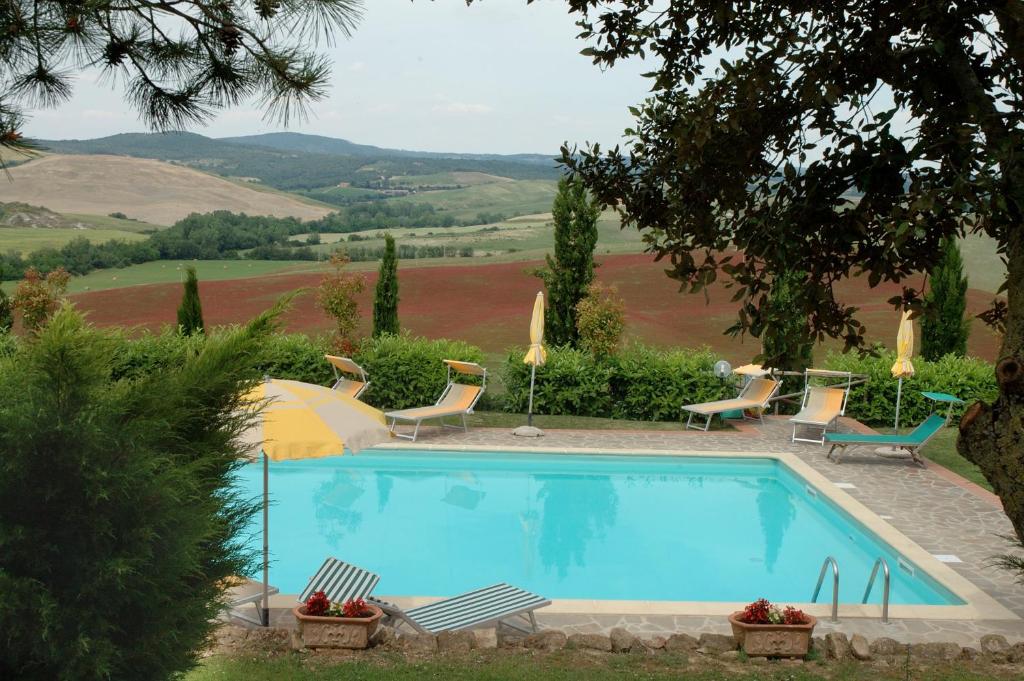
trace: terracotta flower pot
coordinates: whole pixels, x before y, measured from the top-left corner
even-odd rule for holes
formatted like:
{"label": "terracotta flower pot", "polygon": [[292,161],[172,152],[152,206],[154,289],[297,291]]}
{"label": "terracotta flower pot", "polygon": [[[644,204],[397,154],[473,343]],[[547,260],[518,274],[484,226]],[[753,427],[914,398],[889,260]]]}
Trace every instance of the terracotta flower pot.
{"label": "terracotta flower pot", "polygon": [[306,605],[293,608],[293,612],[298,624],[299,633],[305,647],[314,648],[334,648],[363,649],[368,647],[370,637],[376,630],[383,613],[378,607],[371,605],[366,606],[372,615],[365,617],[352,618],[324,616],[313,616],[306,614]]}
{"label": "terracotta flower pot", "polygon": [[815,617],[807,615],[809,623],[800,625],[772,624],[750,624],[740,621],[741,612],[736,612],[728,617],[734,636],[737,640],[741,649],[749,656],[790,657],[804,657],[808,652],[813,630],[817,622]]}

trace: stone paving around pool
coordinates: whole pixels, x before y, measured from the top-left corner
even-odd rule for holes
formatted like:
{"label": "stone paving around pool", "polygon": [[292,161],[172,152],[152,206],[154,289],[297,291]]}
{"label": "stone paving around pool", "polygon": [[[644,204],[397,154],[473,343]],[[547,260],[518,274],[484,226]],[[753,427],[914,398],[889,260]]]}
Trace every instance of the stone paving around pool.
{"label": "stone paving around pool", "polygon": [[[418,442],[407,446],[472,446],[514,448],[572,449],[587,448],[608,451],[676,450],[682,452],[711,451],[787,452],[795,455],[933,555],[954,556],[961,562],[948,562],[950,567],[1019,617],[1024,618],[1024,587],[1015,583],[1013,574],[988,565],[992,556],[1007,552],[1013,547],[1002,537],[1012,534],[1012,527],[995,496],[934,463],[922,468],[903,458],[881,458],[866,448],[851,448],[839,465],[826,459],[827,449],[819,445],[790,442],[790,426],[785,417],[768,417],[764,426],[753,422],[739,423],[734,431],[600,431],[550,430],[542,438],[518,438],[505,429],[473,429],[467,432],[422,427]],[[888,625],[875,618],[843,617],[835,624],[820,616],[816,636],[838,631],[848,635],[862,634],[869,639],[891,637],[904,643],[949,642],[976,647],[984,634],[1001,634],[1011,642],[1024,640],[1024,619],[1006,620],[893,619]],[[593,615],[547,613],[540,609],[536,617],[541,628],[556,628],[568,633],[606,633],[617,626],[639,635],[726,633],[730,630],[725,617],[650,615]],[[292,617],[287,607],[273,607],[273,622],[279,626],[291,626]],[[839,431],[871,432],[858,422],[844,418]],[[286,606],[284,596],[272,599],[272,606]]]}

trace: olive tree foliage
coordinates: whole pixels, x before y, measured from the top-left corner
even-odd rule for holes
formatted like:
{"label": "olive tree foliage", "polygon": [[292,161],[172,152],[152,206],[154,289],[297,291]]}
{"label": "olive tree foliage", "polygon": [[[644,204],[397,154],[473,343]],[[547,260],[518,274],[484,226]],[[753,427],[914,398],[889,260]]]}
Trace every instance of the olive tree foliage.
{"label": "olive tree foliage", "polygon": [[255,99],[269,118],[285,122],[324,95],[330,72],[328,60],[313,49],[319,38],[329,42],[334,34],[348,35],[360,17],[361,0],[3,0],[0,11],[0,148],[24,150],[27,146],[20,133],[27,110],[56,106],[72,97],[74,76],[84,68],[97,66],[110,81],[123,83],[126,98],[153,129],[175,129],[206,122],[220,109]]}
{"label": "olive tree foliage", "polygon": [[903,291],[890,301],[896,311],[902,304],[920,312],[923,275],[938,262],[943,238],[981,231],[996,239],[1008,270],[1005,302],[996,303],[984,319],[1006,329],[996,372],[1001,392],[993,404],[973,404],[961,422],[960,452],[979,465],[1001,498],[1019,536],[1024,538],[1024,266],[1024,3],[1020,0],[949,2],[934,0],[823,0],[819,2],[694,0],[567,0],[594,64],[606,69],[629,57],[644,56],[650,65],[651,96],[631,110],[635,119],[623,148],[563,147],[563,162],[603,204],[613,206],[645,235],[647,246],[685,288],[700,292],[722,278],[734,293],[739,315],[729,331],[760,336],[770,325],[769,289],[778,272],[805,271],[805,285],[795,291],[794,308],[808,312],[807,335],[843,338],[848,349],[864,346],[864,330],[854,301],[836,299],[836,285],[861,275],[873,286],[892,281]]}

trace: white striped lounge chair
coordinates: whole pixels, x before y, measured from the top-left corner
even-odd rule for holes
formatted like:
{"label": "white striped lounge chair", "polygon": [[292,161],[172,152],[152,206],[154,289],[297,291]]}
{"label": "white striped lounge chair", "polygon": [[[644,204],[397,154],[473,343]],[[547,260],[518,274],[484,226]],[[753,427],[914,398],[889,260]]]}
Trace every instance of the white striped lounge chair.
{"label": "white striped lounge chair", "polygon": [[[264,596],[263,583],[247,578],[242,577],[231,579],[225,593],[225,612],[229,618],[234,617],[249,623],[263,626],[261,604]],[[242,606],[253,604],[256,609],[256,616],[251,616],[241,611]],[[269,585],[268,595],[274,595],[279,593],[279,588]]]}
{"label": "white striped lounge chair", "polygon": [[371,597],[368,601],[382,609],[396,628],[407,622],[416,632],[435,634],[444,631],[451,631],[502,625],[523,633],[535,632],[537,628],[534,611],[550,604],[550,600],[538,595],[504,583],[499,583],[426,605],[406,610],[386,601]]}
{"label": "white striped lounge chair", "polygon": [[329,556],[310,580],[298,599],[299,603],[305,603],[314,592],[322,591],[332,603],[344,603],[351,599],[367,598],[380,580],[379,575]]}
{"label": "white striped lounge chair", "polygon": [[[443,360],[447,367],[448,379],[447,385],[436,403],[430,406],[387,412],[384,416],[390,420],[390,430],[396,436],[415,441],[422,421],[430,419],[440,419],[442,427],[449,425],[444,423],[445,417],[460,417],[463,430],[467,430],[466,415],[473,413],[473,409],[486,388],[487,370],[478,364],[453,360]],[[411,436],[394,431],[398,421],[414,423],[415,427]],[[456,378],[471,376],[480,377],[480,385],[456,382]]]}
{"label": "white striped lounge chair", "polygon": [[335,379],[332,389],[340,392],[354,399],[359,399],[369,386],[370,381],[365,370],[358,364],[350,358],[331,355],[325,355],[325,359],[331,364],[334,371]]}

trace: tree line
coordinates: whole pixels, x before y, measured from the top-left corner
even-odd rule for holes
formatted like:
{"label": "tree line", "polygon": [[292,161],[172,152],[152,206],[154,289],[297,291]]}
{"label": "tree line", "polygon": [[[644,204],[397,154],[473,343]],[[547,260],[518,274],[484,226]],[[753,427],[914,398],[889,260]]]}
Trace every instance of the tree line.
{"label": "tree line", "polygon": [[[287,260],[317,260],[323,255],[305,245],[296,246],[291,240],[296,235],[306,233],[351,233],[391,227],[446,227],[475,224],[478,219],[499,220],[504,216],[482,213],[475,218],[459,220],[442,213],[429,204],[411,203],[370,203],[355,205],[315,220],[305,222],[289,217],[253,216],[225,211],[190,215],[164,230],[153,233],[144,240],[133,242],[116,239],[95,243],[84,237],[76,237],[60,248],[45,247],[24,255],[13,250],[0,255],[0,279],[20,280],[31,267],[45,273],[61,267],[73,274],[82,275],[98,269],[118,268],[157,260],[224,259]],[[404,259],[472,255],[472,249],[462,249],[457,252],[438,246],[403,246],[397,257]],[[367,260],[380,258],[381,248],[351,248],[352,260]]]}

